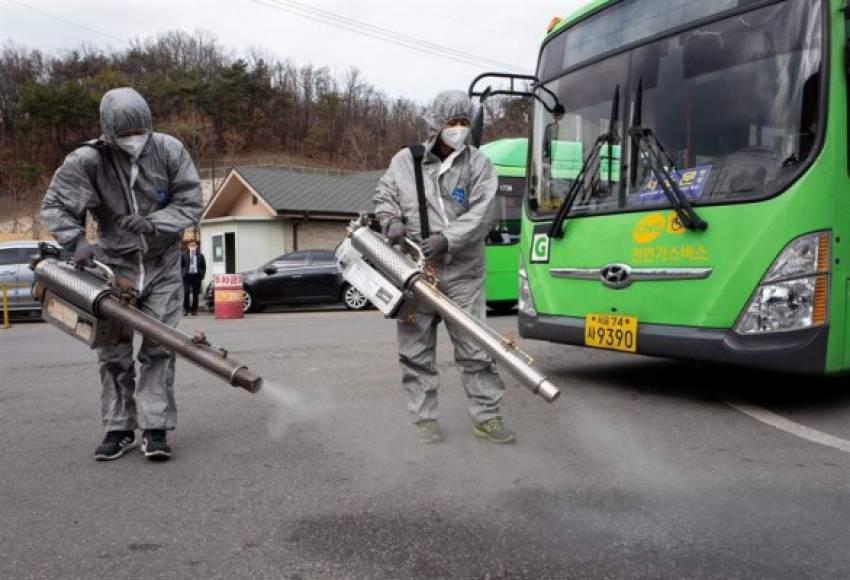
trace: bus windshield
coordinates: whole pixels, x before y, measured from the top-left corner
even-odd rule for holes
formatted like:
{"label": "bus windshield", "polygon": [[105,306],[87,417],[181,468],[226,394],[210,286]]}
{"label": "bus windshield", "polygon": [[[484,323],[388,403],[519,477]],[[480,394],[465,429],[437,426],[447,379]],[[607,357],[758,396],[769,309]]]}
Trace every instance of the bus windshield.
{"label": "bus windshield", "polygon": [[[566,113],[555,117],[538,104],[535,108],[528,210],[532,218],[549,218],[556,212],[596,140],[614,128],[617,144],[604,147],[599,160],[587,175],[569,215],[586,215],[665,207],[669,204],[656,178],[630,138],[629,129],[639,127],[650,129],[673,163],[671,174],[694,206],[760,199],[780,193],[794,180],[814,152],[821,126],[823,25],[820,0],[787,0],[744,12],[722,16],[684,32],[621,50],[612,56],[567,68],[559,77],[552,63],[565,63],[563,55],[549,56],[546,51],[560,51],[571,42],[548,42],[540,57],[544,86],[556,94]],[[590,21],[629,16],[612,8],[596,14]],[[600,47],[598,35],[587,39],[602,53],[617,47]],[[560,34],[580,36],[584,22]],[[648,8],[671,0],[644,0]],[[606,28],[617,29],[614,21]]]}
{"label": "bus windshield", "polygon": [[521,226],[521,209],[526,179],[522,177],[515,177],[499,176],[499,187],[496,198],[492,226],[486,238],[487,245],[509,245],[519,243]]}

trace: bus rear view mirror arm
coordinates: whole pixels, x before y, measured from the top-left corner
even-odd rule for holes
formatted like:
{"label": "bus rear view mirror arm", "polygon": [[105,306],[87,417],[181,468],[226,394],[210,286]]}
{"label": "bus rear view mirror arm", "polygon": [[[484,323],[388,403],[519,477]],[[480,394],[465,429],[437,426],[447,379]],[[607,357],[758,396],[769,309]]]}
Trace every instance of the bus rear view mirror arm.
{"label": "bus rear view mirror arm", "polygon": [[[487,98],[500,95],[532,98],[536,100],[551,114],[557,118],[561,117],[565,111],[554,92],[543,86],[535,76],[509,73],[488,72],[479,75],[473,79],[468,90],[468,95],[472,98],[479,97],[481,103]],[[477,89],[477,85],[484,79],[506,79],[510,81],[508,89],[499,89],[493,90],[489,84],[484,90]],[[515,81],[524,81],[531,90],[518,89],[515,85]],[[536,92],[538,88],[551,98],[552,103],[550,104]]]}

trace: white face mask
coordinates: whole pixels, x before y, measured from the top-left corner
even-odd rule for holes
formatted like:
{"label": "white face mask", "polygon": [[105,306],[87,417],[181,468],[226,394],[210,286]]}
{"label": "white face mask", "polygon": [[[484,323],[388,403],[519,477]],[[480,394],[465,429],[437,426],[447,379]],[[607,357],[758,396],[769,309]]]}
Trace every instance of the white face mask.
{"label": "white face mask", "polygon": [[139,159],[138,158],[148,140],[148,134],[144,134],[142,135],[134,135],[123,137],[118,137],[116,140],[118,146],[130,155],[133,160]]}
{"label": "white face mask", "polygon": [[465,142],[470,132],[470,128],[462,126],[455,126],[453,127],[446,127],[441,132],[441,139],[446,145],[456,150],[460,148]]}

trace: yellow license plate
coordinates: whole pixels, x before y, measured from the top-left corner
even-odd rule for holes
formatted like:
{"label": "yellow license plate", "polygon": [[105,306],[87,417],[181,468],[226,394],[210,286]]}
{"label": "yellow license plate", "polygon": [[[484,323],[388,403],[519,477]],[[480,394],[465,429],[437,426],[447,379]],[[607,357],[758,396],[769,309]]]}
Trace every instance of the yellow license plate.
{"label": "yellow license plate", "polygon": [[590,347],[636,353],[637,349],[637,333],[638,321],[636,317],[605,314],[587,314],[585,321],[585,345]]}

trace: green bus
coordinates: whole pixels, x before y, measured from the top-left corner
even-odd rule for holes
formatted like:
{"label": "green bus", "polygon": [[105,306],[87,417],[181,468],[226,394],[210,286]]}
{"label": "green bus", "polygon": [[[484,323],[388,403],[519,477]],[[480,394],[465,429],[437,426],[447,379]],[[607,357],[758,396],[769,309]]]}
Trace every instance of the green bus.
{"label": "green bus", "polygon": [[522,138],[495,140],[481,146],[480,151],[489,157],[498,176],[499,181],[493,225],[486,239],[486,268],[485,291],[488,306],[496,312],[509,312],[516,306],[518,294],[518,269],[520,236],[522,216],[521,208],[525,187],[525,176],[527,156],[527,138]]}
{"label": "green bus", "polygon": [[[850,369],[850,336],[846,336],[850,280],[850,162],[847,83],[850,70],[850,1],[834,0],[595,0],[565,19],[553,22],[541,48],[535,77],[483,74],[511,79],[511,88],[483,93],[523,95],[534,99],[521,237],[520,287],[518,324],[522,337],[657,356],[725,363],[801,373],[832,374]],[[582,161],[580,168],[564,169],[574,164],[576,146]],[[516,79],[529,83],[524,91],[513,88]]]}
{"label": "green bus", "polygon": [[[517,304],[518,290],[519,247],[522,218],[522,200],[526,186],[527,138],[509,138],[490,142],[480,146],[480,151],[489,157],[499,178],[499,183],[493,225],[486,239],[486,268],[485,291],[488,306],[497,313],[511,312]],[[557,171],[574,178],[582,164],[580,143],[560,142],[552,145],[560,152]],[[613,150],[616,156],[619,148],[615,146]],[[603,166],[602,175],[607,170]]]}

